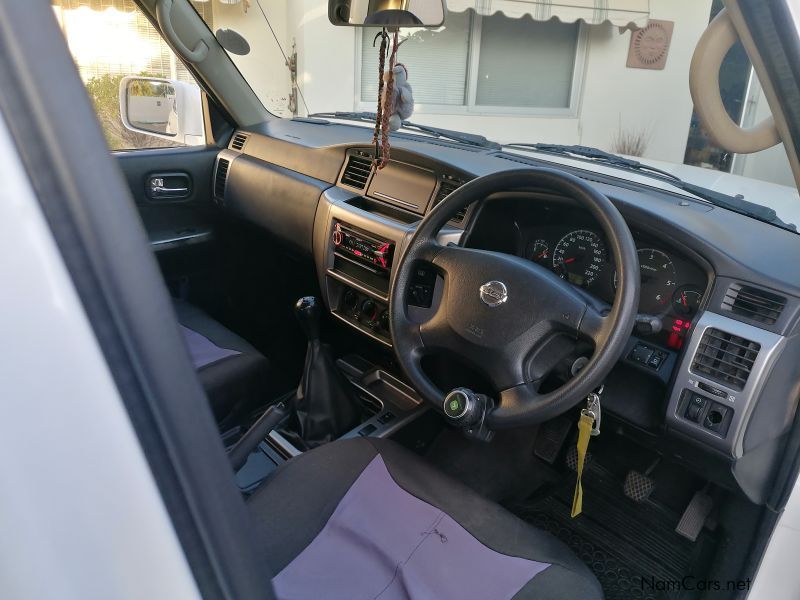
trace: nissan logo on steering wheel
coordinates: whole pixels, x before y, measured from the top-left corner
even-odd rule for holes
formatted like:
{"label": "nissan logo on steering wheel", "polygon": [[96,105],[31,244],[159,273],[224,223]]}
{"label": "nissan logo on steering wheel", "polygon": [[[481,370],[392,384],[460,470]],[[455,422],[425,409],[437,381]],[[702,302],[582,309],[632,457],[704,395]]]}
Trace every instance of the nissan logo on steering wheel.
{"label": "nissan logo on steering wheel", "polygon": [[496,307],[504,303],[508,300],[508,291],[506,285],[499,281],[491,281],[484,284],[480,287],[480,297],[483,302],[490,307]]}

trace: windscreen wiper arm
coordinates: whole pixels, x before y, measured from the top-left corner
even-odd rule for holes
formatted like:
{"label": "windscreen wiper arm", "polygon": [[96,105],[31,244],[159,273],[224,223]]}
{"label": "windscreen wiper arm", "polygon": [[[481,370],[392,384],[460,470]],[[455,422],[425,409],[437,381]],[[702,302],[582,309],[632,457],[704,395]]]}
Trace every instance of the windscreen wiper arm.
{"label": "windscreen wiper arm", "polygon": [[412,129],[438,137],[484,148],[501,149],[501,145],[488,139],[482,135],[444,129],[415,123],[407,121],[402,121],[402,127],[408,129]]}
{"label": "windscreen wiper arm", "polygon": [[[408,121],[402,121],[402,128],[415,130],[430,135],[434,137],[483,148],[499,149],[501,146],[480,135],[444,129],[415,123]],[[376,113],[367,111],[357,112],[335,111],[337,112],[328,112],[316,113],[309,115],[312,118],[352,120],[362,122],[369,122],[374,123],[376,118]]]}
{"label": "windscreen wiper arm", "polygon": [[577,145],[564,145],[540,143],[531,144],[525,143],[511,143],[503,146],[563,156],[575,156],[588,159],[592,161],[641,173],[658,179],[709,202],[714,205],[723,208],[796,232],[798,228],[793,224],[787,223],[780,219],[774,209],[750,202],[739,196],[732,196],[692,184],[666,171],[645,164],[638,161],[613,154],[596,148]]}
{"label": "windscreen wiper arm", "polygon": [[667,179],[681,181],[678,177],[668,172],[645,164],[638,161],[620,156],[592,147],[576,145],[565,145],[541,143],[514,143],[503,145],[507,147],[513,147],[564,156],[575,156],[589,159],[606,164],[643,172],[654,174]]}

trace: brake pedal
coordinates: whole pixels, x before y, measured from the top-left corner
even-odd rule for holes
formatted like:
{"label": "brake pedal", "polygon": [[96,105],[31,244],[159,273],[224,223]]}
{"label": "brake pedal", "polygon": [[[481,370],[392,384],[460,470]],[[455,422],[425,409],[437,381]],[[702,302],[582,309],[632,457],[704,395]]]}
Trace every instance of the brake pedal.
{"label": "brake pedal", "polygon": [[625,496],[637,503],[642,503],[648,499],[655,489],[655,482],[650,476],[661,460],[657,459],[654,463],[649,466],[644,473],[632,470],[627,473],[623,486],[623,491]]}
{"label": "brake pedal", "polygon": [[[568,468],[573,471],[577,473],[577,450],[576,446],[572,446],[568,452],[565,461]],[[585,457],[584,466],[585,469],[588,468],[593,458],[591,453],[587,452]]]}
{"label": "brake pedal", "polygon": [[695,543],[705,524],[707,519],[713,508],[713,501],[706,491],[708,486],[703,489],[696,492],[683,514],[675,530],[680,535]]}
{"label": "brake pedal", "polygon": [[572,427],[571,421],[563,416],[551,420],[540,426],[534,448],[534,455],[550,464],[554,464]]}

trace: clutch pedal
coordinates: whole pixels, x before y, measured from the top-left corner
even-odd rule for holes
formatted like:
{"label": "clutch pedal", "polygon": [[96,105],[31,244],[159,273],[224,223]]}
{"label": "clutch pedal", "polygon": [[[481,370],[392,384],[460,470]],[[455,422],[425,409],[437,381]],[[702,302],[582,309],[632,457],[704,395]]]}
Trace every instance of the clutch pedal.
{"label": "clutch pedal", "polygon": [[534,455],[552,465],[556,461],[565,441],[568,436],[573,424],[570,420],[562,416],[551,420],[540,426],[537,433],[537,437],[534,448]]}

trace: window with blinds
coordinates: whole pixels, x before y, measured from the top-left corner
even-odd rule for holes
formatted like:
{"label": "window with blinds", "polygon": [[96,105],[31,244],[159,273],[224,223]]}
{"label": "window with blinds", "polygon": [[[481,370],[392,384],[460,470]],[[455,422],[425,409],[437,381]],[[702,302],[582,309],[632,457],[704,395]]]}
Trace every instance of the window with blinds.
{"label": "window with blinds", "polygon": [[[448,14],[445,27],[438,30],[420,30],[412,33],[400,48],[399,59],[408,69],[416,103],[446,110],[501,112],[504,108],[513,110],[570,109],[580,42],[580,24],[566,24],[556,20],[541,22],[527,17],[516,19],[499,14],[483,17],[471,11]],[[373,45],[374,30],[364,28],[361,42],[360,99],[364,110],[377,101],[378,77],[378,50]]]}
{"label": "window with blinds", "polygon": [[[468,12],[448,14],[446,27],[438,31],[430,30],[420,30],[409,35],[400,47],[400,61],[408,67],[415,103],[460,106],[466,103],[469,46],[471,31],[471,19]],[[361,102],[377,102],[379,76],[378,69],[378,48],[372,45],[376,29],[364,29],[362,37],[361,84]]]}
{"label": "window with blinds", "polygon": [[489,106],[564,108],[569,107],[578,41],[579,25],[562,23],[558,21],[541,22],[526,18],[514,19],[498,14],[482,19],[480,51],[475,104]]}

